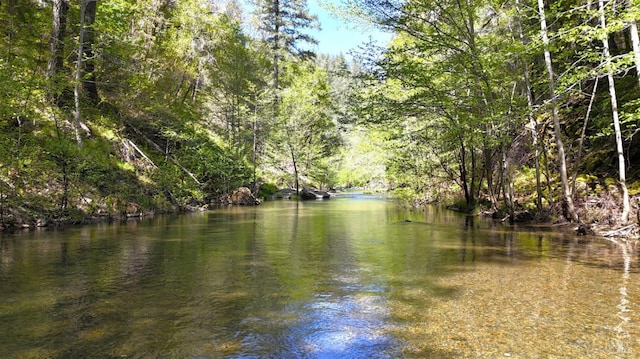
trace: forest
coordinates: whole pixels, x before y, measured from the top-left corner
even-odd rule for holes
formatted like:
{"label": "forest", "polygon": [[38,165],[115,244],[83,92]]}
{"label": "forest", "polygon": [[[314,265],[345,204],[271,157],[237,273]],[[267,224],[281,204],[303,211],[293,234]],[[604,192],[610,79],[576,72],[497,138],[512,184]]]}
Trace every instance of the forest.
{"label": "forest", "polygon": [[375,26],[394,35],[387,47],[363,46],[349,56],[315,53],[311,31],[322,26],[303,0],[253,0],[249,2],[206,0],[1,0],[0,7],[0,228],[13,228],[84,222],[89,219],[188,210],[222,204],[231,191],[245,185],[259,198],[266,198],[279,188],[359,189],[390,192],[394,198],[413,207],[435,202],[472,214],[484,213],[509,222],[536,220],[626,227],[640,221],[638,206],[640,191],[640,43],[637,26],[640,10],[639,0],[558,1],[424,0],[344,0],[324,5],[349,21]]}

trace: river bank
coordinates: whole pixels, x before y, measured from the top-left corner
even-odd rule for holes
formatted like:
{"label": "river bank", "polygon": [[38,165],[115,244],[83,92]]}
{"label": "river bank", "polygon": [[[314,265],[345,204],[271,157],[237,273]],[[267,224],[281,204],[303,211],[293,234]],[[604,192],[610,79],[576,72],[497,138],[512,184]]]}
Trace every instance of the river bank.
{"label": "river bank", "polygon": [[[183,204],[175,204],[167,206],[166,201],[159,205],[144,208],[136,203],[113,198],[98,200],[99,205],[90,206],[86,205],[97,201],[85,198],[80,202],[85,204],[61,211],[39,211],[30,209],[26,206],[12,208],[2,207],[0,222],[0,231],[14,231],[88,225],[107,222],[123,222],[151,218],[157,214],[175,214],[206,210],[220,207],[222,202],[226,205],[233,205],[227,200],[216,201],[210,205],[199,202],[194,199]],[[620,214],[615,211],[607,213],[606,217],[602,220],[593,217],[593,209],[591,209],[591,222],[578,224],[565,221],[560,217],[549,210],[541,214],[537,214],[529,211],[519,211],[514,224],[545,230],[557,231],[578,236],[589,235],[612,241],[627,240],[640,240],[640,222],[619,224],[613,218]],[[447,209],[457,212],[491,218],[495,221],[510,226],[509,219],[504,210],[492,211],[485,207],[470,214],[456,206],[450,205]],[[585,216],[589,209],[581,206],[577,209]],[[421,209],[430,204],[422,203],[414,206]],[[597,202],[592,198],[591,204]],[[633,214],[638,215],[637,209]]]}
{"label": "river bank", "polygon": [[[566,220],[561,213],[561,206],[557,205],[539,212],[534,209],[530,210],[520,208],[511,214],[503,207],[492,209],[486,205],[467,210],[460,206],[452,205],[445,206],[448,209],[471,216],[481,216],[508,225],[521,225],[558,230],[567,233],[571,233],[577,236],[584,236],[588,235],[606,238],[610,238],[640,240],[640,212],[636,205],[630,216],[631,220],[624,223],[620,222],[621,209],[611,205],[605,208],[596,204],[609,200],[591,197],[589,201],[579,201],[576,209],[580,215],[581,223],[573,223]],[[638,199],[634,197],[634,203],[637,203]],[[585,206],[588,202],[591,206]]]}

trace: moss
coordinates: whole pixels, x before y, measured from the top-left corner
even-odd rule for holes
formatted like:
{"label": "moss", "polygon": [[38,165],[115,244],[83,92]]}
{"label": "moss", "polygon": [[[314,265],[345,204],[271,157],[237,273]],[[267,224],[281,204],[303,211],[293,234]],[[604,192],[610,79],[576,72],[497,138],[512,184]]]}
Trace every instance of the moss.
{"label": "moss", "polygon": [[135,171],[135,167],[131,164],[127,162],[117,162],[117,165],[121,170],[134,172]]}
{"label": "moss", "polygon": [[271,196],[278,191],[278,187],[275,184],[271,183],[265,183],[260,186],[260,188],[258,192],[258,196],[262,198],[267,198]]}
{"label": "moss", "polygon": [[590,174],[581,174],[576,177],[576,181],[579,182],[584,183],[590,186],[594,186],[596,185],[598,181],[598,177],[594,175]]}

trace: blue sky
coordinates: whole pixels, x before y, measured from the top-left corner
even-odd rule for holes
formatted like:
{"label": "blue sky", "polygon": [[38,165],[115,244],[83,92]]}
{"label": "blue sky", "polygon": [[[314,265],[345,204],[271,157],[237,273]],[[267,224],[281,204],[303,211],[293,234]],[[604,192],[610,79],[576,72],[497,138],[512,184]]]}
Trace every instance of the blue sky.
{"label": "blue sky", "polygon": [[[391,38],[391,34],[382,32],[372,27],[366,27],[363,25],[356,26],[348,23],[336,15],[331,13],[320,5],[320,1],[316,0],[308,0],[308,5],[310,13],[318,16],[322,29],[320,32],[310,32],[319,42],[317,53],[336,55],[341,54],[348,55],[349,51],[356,48],[360,45],[368,42],[371,38],[377,45],[384,46]],[[339,0],[325,0],[323,2],[339,4]]]}
{"label": "blue sky", "polygon": [[[391,34],[380,31],[372,26],[349,24],[347,21],[332,13],[321,5],[323,3],[338,6],[341,4],[341,0],[307,0],[308,9],[310,13],[318,16],[322,29],[319,31],[309,31],[308,34],[311,35],[319,41],[317,48],[311,49],[320,54],[324,54],[337,55],[342,54],[350,59],[349,52],[359,46],[372,40],[376,45],[383,46],[387,44],[392,38]],[[239,0],[249,12],[252,10],[251,0]]]}

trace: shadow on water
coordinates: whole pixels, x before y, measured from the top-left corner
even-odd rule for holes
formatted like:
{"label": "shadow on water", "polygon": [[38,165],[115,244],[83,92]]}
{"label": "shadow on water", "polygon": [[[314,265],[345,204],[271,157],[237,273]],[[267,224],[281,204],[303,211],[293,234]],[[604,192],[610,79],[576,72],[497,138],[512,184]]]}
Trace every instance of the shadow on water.
{"label": "shadow on water", "polygon": [[474,357],[625,356],[638,351],[637,322],[638,258],[632,246],[625,249],[593,240],[576,241],[560,234],[517,229],[431,206],[423,211],[401,209],[374,196],[356,196],[309,202],[273,201],[256,208],[228,208],[182,216],[160,216],[150,221],[78,228],[64,231],[3,236],[0,243],[0,357],[65,357],[260,358],[267,357],[322,358]]}

